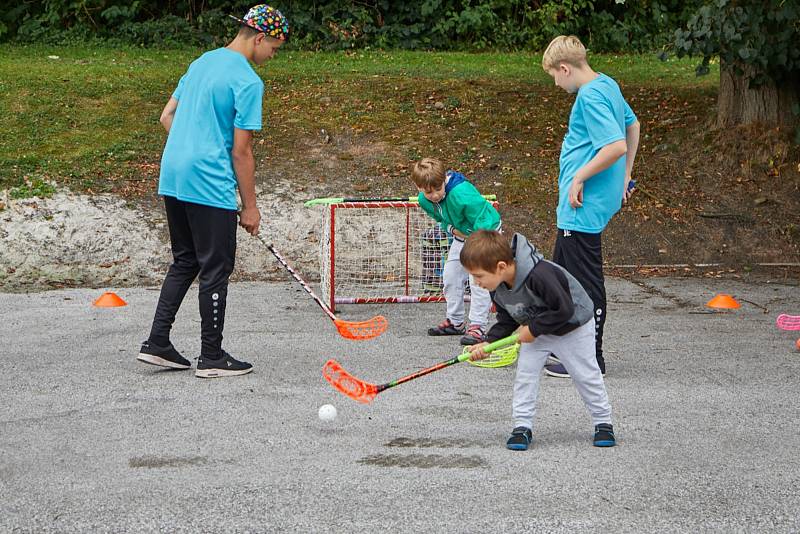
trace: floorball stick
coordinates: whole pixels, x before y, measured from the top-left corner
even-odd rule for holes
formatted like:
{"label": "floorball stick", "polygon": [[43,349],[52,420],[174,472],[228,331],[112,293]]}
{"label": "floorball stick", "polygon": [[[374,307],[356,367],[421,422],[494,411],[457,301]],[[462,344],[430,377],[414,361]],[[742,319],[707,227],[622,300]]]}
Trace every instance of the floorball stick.
{"label": "floorball stick", "polygon": [[792,331],[800,330],[800,316],[794,316],[786,314],[782,314],[777,317],[776,322],[777,327],[783,330],[787,330]]}
{"label": "floorball stick", "polygon": [[[371,402],[375,396],[383,391],[458,363],[468,360],[470,356],[470,352],[465,352],[460,355],[399,379],[379,385],[372,384],[359,379],[350,374],[335,360],[328,360],[323,367],[323,376],[335,389],[354,400],[365,404]],[[488,353],[507,346],[517,344],[519,335],[514,334],[484,346],[484,351]]]}
{"label": "floorball stick", "polygon": [[338,318],[330,309],[313,291],[305,281],[288,263],[273,246],[265,241],[259,233],[258,237],[261,241],[291,275],[315,301],[323,310],[333,322],[342,337],[353,340],[363,340],[375,338],[383,333],[388,328],[388,322],[386,318],[380,315],[366,321],[357,322],[345,321]]}
{"label": "floorball stick", "polygon": [[[496,349],[484,359],[478,360],[474,360],[468,359],[467,362],[473,366],[487,368],[496,368],[509,366],[516,362],[519,354],[520,344],[515,342],[515,344]],[[464,348],[464,353],[469,353],[471,348],[469,346]]]}

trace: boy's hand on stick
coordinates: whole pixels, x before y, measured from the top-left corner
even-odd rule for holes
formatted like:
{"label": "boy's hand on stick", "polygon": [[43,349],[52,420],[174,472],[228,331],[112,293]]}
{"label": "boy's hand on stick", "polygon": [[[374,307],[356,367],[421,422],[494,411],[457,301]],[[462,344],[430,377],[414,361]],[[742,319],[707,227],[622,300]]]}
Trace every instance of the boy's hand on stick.
{"label": "boy's hand on stick", "polygon": [[243,208],[239,213],[239,225],[245,229],[249,233],[254,236],[258,234],[261,217],[260,213],[257,207],[251,207],[249,208]]}
{"label": "boy's hand on stick", "polygon": [[529,343],[534,342],[535,338],[532,334],[528,326],[522,326],[517,329],[516,333],[518,334],[520,343]]}
{"label": "boy's hand on stick", "polygon": [[469,350],[471,354],[470,359],[472,361],[476,361],[481,360],[486,358],[490,355],[484,351],[484,347],[489,344],[486,342],[482,342],[471,346]]}

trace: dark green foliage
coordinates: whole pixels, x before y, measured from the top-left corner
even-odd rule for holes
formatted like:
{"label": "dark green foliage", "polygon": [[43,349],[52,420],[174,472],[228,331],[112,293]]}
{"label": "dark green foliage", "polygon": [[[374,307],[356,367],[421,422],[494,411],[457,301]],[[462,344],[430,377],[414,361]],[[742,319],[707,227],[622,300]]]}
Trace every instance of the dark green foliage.
{"label": "dark green foliage", "polygon": [[[403,2],[385,0],[344,1],[276,0],[271,3],[289,18],[293,31],[292,47],[310,49],[340,49],[369,47],[419,49],[543,49],[551,38],[559,34],[576,34],[594,51],[638,51],[655,49],[666,44],[673,29],[685,23],[688,14],[700,5],[700,0],[422,0]],[[24,0],[0,11],[0,40],[37,41],[64,43],[96,38],[142,46],[210,46],[226,42],[236,31],[236,24],[228,18],[228,14],[243,15],[254,1],[206,0],[131,1],[111,0]]]}
{"label": "dark green foliage", "polygon": [[797,82],[800,68],[800,5],[797,0],[716,0],[712,4],[704,5],[689,17],[685,29],[675,30],[673,46],[678,56],[688,55],[702,57],[702,62],[697,69],[698,76],[707,73],[709,60],[715,56],[719,56],[723,65],[735,69],[740,75],[745,67],[752,73],[752,83],[757,84],[772,82],[779,84]]}

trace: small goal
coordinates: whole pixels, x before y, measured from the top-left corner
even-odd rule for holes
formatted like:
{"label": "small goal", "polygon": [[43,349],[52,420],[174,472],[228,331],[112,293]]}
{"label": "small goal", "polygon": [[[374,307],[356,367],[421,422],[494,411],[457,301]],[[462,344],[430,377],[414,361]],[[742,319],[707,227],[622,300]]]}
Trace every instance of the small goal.
{"label": "small goal", "polygon": [[323,299],[333,311],[338,304],[444,302],[442,272],[452,238],[414,202],[398,201],[363,201],[334,203],[325,206],[320,239],[320,270]]}

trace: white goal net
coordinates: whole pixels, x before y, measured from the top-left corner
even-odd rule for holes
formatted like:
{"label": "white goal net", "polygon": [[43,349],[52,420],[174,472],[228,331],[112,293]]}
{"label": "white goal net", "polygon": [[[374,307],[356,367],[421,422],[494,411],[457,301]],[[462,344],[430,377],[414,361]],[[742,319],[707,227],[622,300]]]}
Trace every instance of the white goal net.
{"label": "white goal net", "polygon": [[444,300],[442,293],[442,271],[449,247],[448,235],[414,202],[346,202],[325,206],[320,243],[321,290],[325,301],[334,309],[336,304],[353,303],[411,302],[436,302]]}

